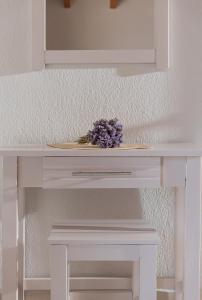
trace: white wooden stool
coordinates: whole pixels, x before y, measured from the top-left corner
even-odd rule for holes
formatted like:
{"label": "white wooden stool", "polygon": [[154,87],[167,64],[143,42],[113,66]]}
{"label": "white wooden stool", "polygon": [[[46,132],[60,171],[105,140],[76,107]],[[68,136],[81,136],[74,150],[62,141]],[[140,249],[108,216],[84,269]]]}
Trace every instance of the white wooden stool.
{"label": "white wooden stool", "polygon": [[70,278],[69,266],[72,261],[131,261],[133,262],[132,295],[133,300],[156,300],[156,255],[159,239],[156,231],[143,221],[120,221],[112,220],[108,221],[104,220],[100,221],[76,221],[58,224],[53,226],[49,239],[50,247],[50,258],[51,286],[51,300],[69,300]]}

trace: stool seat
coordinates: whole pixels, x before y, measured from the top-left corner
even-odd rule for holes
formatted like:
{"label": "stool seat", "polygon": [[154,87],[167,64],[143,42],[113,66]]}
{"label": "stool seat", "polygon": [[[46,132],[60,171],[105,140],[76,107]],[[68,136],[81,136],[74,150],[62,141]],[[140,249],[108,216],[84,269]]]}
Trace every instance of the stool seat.
{"label": "stool seat", "polygon": [[69,269],[70,263],[74,261],[129,261],[133,262],[133,277],[131,289],[134,300],[156,300],[156,258],[157,246],[159,243],[159,238],[155,229],[145,221],[123,220],[70,220],[72,221],[58,222],[53,225],[49,238],[50,249],[51,285],[51,300],[69,300],[70,296],[69,292],[70,288],[69,280],[70,276]]}

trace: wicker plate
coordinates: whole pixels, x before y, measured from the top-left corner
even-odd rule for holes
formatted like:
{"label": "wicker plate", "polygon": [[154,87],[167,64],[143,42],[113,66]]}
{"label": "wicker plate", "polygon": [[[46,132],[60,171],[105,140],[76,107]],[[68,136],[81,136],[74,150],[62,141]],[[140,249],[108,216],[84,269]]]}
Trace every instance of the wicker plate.
{"label": "wicker plate", "polygon": [[111,150],[113,151],[114,149],[117,150],[123,150],[140,149],[147,149],[151,148],[151,146],[143,144],[121,144],[121,146],[117,148],[113,148],[102,149],[95,145],[90,144],[86,144],[70,143],[65,143],[61,144],[48,144],[49,147],[57,148],[62,149],[71,149],[88,150],[92,149],[103,150]]}

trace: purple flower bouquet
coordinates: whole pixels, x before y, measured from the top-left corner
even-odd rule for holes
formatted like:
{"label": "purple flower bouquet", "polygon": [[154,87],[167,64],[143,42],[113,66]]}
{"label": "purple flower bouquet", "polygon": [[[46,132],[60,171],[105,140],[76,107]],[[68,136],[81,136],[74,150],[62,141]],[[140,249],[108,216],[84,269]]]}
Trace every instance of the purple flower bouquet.
{"label": "purple flower bouquet", "polygon": [[93,124],[94,128],[87,133],[88,134],[79,138],[78,143],[81,144],[91,143],[92,145],[96,145],[101,148],[112,148],[119,147],[122,142],[123,142],[122,137],[123,139],[123,132],[122,134],[123,127],[122,125],[117,118],[113,118],[115,119],[108,120],[102,119],[97,121]]}

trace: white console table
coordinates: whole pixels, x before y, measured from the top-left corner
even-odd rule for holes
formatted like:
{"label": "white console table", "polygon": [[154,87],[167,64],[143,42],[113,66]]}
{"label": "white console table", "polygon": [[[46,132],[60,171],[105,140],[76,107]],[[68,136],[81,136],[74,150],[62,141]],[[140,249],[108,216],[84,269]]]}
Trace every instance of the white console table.
{"label": "white console table", "polygon": [[154,187],[176,187],[176,256],[175,263],[176,267],[175,282],[175,288],[176,300],[200,300],[200,244],[201,186],[201,167],[202,145],[182,144],[169,144],[165,145],[156,145],[147,150],[63,150],[50,148],[46,146],[32,145],[0,148],[2,177],[1,182],[2,214],[2,300],[24,300],[24,290],[28,289],[24,271],[24,219],[24,188],[29,187],[56,188],[70,188],[74,189],[85,188],[131,188]]}

